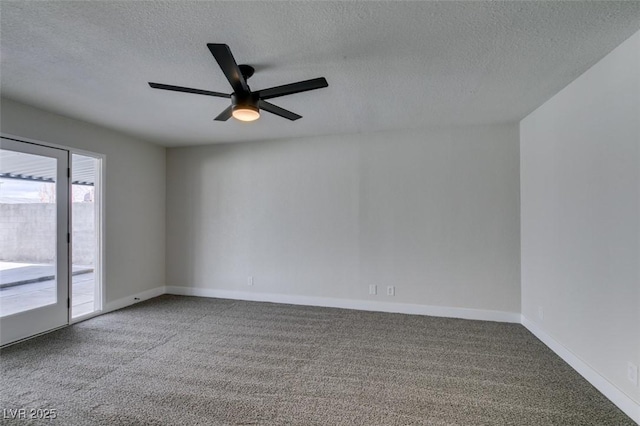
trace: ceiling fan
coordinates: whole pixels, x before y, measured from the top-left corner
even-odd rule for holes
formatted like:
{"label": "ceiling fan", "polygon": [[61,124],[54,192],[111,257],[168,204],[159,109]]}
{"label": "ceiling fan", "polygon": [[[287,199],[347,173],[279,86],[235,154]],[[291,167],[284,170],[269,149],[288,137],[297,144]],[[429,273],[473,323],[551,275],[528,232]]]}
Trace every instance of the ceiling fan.
{"label": "ceiling fan", "polygon": [[328,87],[328,83],[324,77],[307,80],[252,92],[246,82],[254,73],[254,68],[248,65],[237,65],[229,47],[225,44],[217,44],[211,43],[207,45],[232,87],[233,93],[229,94],[157,83],[149,82],[151,88],[226,98],[231,98],[231,105],[218,115],[214,120],[221,121],[226,121],[232,116],[241,121],[254,121],[260,117],[260,109],[293,121],[303,117],[266,101],[268,99]]}

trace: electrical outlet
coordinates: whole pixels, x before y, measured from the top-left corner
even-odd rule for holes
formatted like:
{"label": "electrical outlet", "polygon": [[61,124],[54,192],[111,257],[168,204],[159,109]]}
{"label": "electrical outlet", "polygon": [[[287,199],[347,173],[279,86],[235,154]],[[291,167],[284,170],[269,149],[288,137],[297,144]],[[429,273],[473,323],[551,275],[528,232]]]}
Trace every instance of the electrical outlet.
{"label": "electrical outlet", "polygon": [[254,283],[253,276],[249,276],[247,282],[249,286],[253,286]]}
{"label": "electrical outlet", "polygon": [[543,320],[544,318],[544,313],[543,308],[544,307],[540,306],[538,308],[538,316],[540,320]]}
{"label": "electrical outlet", "polygon": [[395,287],[393,286],[388,286],[387,289],[387,295],[390,296],[394,296],[395,294]]}
{"label": "electrical outlet", "polygon": [[376,295],[377,293],[377,285],[369,285],[369,294],[372,295]]}
{"label": "electrical outlet", "polygon": [[628,362],[627,371],[627,376],[628,380],[634,384],[636,386],[638,386],[638,366],[630,362]]}

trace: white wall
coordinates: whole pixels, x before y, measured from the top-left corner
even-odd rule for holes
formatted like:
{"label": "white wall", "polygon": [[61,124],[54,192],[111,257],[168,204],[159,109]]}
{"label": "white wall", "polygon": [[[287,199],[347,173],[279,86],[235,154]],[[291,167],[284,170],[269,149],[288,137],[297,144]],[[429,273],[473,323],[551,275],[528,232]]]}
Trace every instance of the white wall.
{"label": "white wall", "polygon": [[[522,310],[526,319],[534,323],[636,402],[640,402],[640,390],[626,379],[627,361],[640,366],[640,33],[637,33],[576,80],[523,120],[520,125],[521,153]],[[538,307],[543,307],[543,319],[538,316]]]}
{"label": "white wall", "polygon": [[106,155],[105,230],[105,273],[106,303],[111,302],[164,285],[165,235],[165,148],[131,138],[110,130],[48,112],[6,99],[2,99],[0,129],[3,133],[89,151]]}
{"label": "white wall", "polygon": [[[520,313],[519,258],[519,153],[517,124],[491,126],[357,135],[169,149],[167,155],[167,239],[167,285],[196,288],[457,307]],[[396,285],[396,297],[386,296],[386,285]],[[377,296],[368,296],[368,284],[378,284]],[[247,276],[254,276],[254,287],[247,286]]]}

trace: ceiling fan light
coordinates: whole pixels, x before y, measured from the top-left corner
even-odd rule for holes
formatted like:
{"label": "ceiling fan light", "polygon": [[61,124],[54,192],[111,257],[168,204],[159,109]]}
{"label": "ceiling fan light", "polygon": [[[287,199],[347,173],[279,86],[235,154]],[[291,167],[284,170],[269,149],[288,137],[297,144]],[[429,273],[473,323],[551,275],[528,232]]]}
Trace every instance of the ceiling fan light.
{"label": "ceiling fan light", "polygon": [[233,107],[232,116],[237,120],[245,122],[249,122],[257,120],[260,116],[259,109],[251,105],[237,105]]}

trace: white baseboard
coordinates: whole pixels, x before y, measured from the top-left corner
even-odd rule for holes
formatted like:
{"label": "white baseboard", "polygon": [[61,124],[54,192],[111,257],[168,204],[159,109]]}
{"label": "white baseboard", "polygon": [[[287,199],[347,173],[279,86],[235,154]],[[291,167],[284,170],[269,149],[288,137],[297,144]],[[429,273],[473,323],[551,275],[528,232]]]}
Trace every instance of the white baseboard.
{"label": "white baseboard", "polygon": [[640,424],[640,405],[582,360],[567,348],[556,340],[539,326],[522,315],[521,321],[522,325],[526,328],[559,356],[618,407],[636,422]]}
{"label": "white baseboard", "polygon": [[383,302],[361,300],[345,299],[266,293],[259,293],[223,290],[175,286],[166,286],[167,294],[218,298],[238,300],[257,301],[312,306],[330,307],[359,310],[408,314],[467,319],[515,323],[520,323],[520,313],[499,311],[412,304]]}
{"label": "white baseboard", "polygon": [[162,286],[138,293],[130,296],[106,303],[102,312],[103,313],[114,311],[139,302],[159,296],[166,293],[166,287]]}

